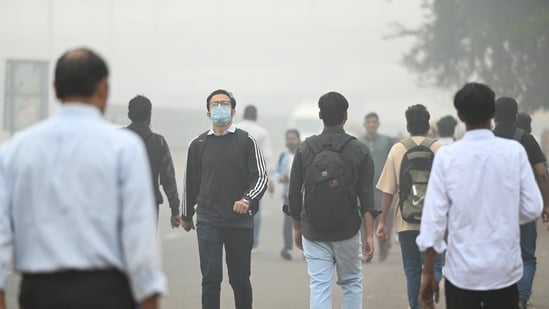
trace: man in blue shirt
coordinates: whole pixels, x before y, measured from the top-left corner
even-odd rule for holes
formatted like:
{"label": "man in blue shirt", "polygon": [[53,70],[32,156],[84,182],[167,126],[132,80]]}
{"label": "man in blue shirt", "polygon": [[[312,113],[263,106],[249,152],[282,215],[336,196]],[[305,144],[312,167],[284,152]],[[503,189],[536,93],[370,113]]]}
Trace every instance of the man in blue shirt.
{"label": "man in blue shirt", "polygon": [[59,58],[55,70],[55,89],[57,97],[63,104],[57,113],[49,119],[15,135],[0,151],[0,289],[0,308],[5,308],[4,289],[10,258],[14,250],[14,269],[22,274],[21,289],[19,297],[20,306],[25,309],[44,308],[134,308],[139,303],[143,309],[158,308],[158,295],[166,291],[166,281],[160,270],[155,218],[155,205],[146,153],[142,141],[134,134],[126,130],[119,130],[102,119],[108,95],[108,69],[106,63],[92,51],[84,48],[68,51]]}

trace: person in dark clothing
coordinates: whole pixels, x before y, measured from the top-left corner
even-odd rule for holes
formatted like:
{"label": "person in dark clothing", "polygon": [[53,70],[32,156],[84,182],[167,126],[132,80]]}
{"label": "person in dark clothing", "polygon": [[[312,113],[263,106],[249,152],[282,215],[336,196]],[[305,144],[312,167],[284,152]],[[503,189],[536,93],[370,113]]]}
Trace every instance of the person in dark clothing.
{"label": "person in dark clothing", "polygon": [[157,215],[160,206],[163,202],[163,198],[159,188],[161,184],[169,202],[169,206],[171,210],[171,216],[170,221],[172,228],[180,226],[179,206],[180,202],[172,159],[168,145],[165,139],[162,135],[154,133],[150,128],[152,103],[146,96],[138,95],[129,101],[128,112],[128,116],[132,123],[126,128],[139,135],[145,144],[151,169],[152,181],[157,207]]}
{"label": "person in dark clothing", "polygon": [[[371,153],[365,144],[353,138],[344,145],[340,153],[352,171],[353,176],[349,185],[354,195],[350,200],[342,200],[338,206],[342,213],[349,211],[348,222],[340,227],[328,230],[322,230],[311,223],[305,209],[303,188],[307,172],[315,158],[315,153],[309,144],[312,138],[316,139],[320,145],[334,145],[346,134],[343,127],[347,119],[348,103],[344,96],[336,92],[330,92],[320,98],[318,104],[320,110],[319,115],[325,125],[321,134],[308,139],[298,147],[292,166],[289,188],[289,210],[294,222],[294,237],[296,246],[303,251],[307,261],[310,280],[310,308],[315,309],[332,308],[332,292],[334,265],[337,270],[338,282],[343,291],[342,308],[362,308],[362,255],[368,260],[372,259],[374,252],[373,232],[375,215],[373,189],[374,165]],[[365,225],[366,233],[364,242],[361,246],[360,226]],[[338,179],[330,180],[330,185],[337,184]],[[360,206],[356,205],[357,198],[360,202]],[[328,175],[327,170],[321,173]]]}
{"label": "person in dark clothing", "polygon": [[[544,209],[543,220],[547,221],[547,213],[549,213],[549,177],[546,170],[547,160],[539,145],[532,135],[525,131],[516,127],[518,111],[518,105],[515,99],[507,97],[501,97],[496,100],[495,109],[496,107],[494,135],[509,139],[515,139],[523,145],[527,154],[529,162],[532,166],[537,183],[542,195],[544,204]],[[537,264],[535,255],[537,234],[536,225],[535,221],[520,225],[520,236],[521,252],[523,263],[523,276],[517,284],[519,295],[519,309],[525,309],[527,302],[530,297]]]}
{"label": "person in dark clothing", "polygon": [[532,130],[531,125],[532,120],[529,114],[525,113],[519,113],[517,117],[516,127],[521,129],[525,131],[527,133],[531,134]]}
{"label": "person in dark clothing", "polygon": [[188,150],[183,206],[182,227],[187,231],[194,229],[193,216],[197,214],[196,226],[202,277],[202,309],[220,309],[220,291],[223,272],[222,260],[224,247],[229,278],[234,294],[236,309],[252,309],[252,288],[250,280],[251,254],[253,243],[253,230],[254,226],[253,215],[257,212],[259,201],[267,188],[268,181],[265,162],[259,146],[254,137],[233,125],[236,102],[231,93],[220,89],[211,93],[206,99],[207,114],[213,123],[211,129],[194,139],[191,143]]}

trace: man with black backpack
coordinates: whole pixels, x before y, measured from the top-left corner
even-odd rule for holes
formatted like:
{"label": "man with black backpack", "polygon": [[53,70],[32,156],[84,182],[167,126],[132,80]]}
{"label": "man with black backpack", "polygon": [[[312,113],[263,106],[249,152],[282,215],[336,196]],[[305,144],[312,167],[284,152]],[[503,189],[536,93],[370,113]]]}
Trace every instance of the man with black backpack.
{"label": "man with black backpack", "polygon": [[[303,250],[307,261],[310,280],[310,309],[332,308],[332,290],[334,267],[337,269],[338,283],[343,289],[342,308],[362,308],[362,254],[370,261],[374,253],[373,228],[375,214],[373,200],[373,161],[367,146],[346,133],[343,128],[347,118],[348,101],[340,94],[333,91],[320,97],[318,104],[320,110],[319,117],[324,122],[324,131],[319,135],[310,137],[299,147],[295,155],[290,176],[289,201],[289,210],[294,222],[294,235],[296,247]],[[362,221],[366,227],[365,243],[361,245],[360,229]]]}
{"label": "man with black backpack", "polygon": [[[507,97],[501,97],[496,100],[495,105],[496,114],[494,118],[496,125],[493,132],[496,136],[515,140],[522,144],[526,151],[530,165],[532,166],[536,180],[544,201],[545,209],[549,210],[549,178],[546,168],[547,160],[539,145],[532,135],[525,131],[516,127],[516,123],[518,114],[518,105],[515,99]],[[531,294],[537,264],[535,255],[537,234],[536,226],[537,222],[536,220],[525,223],[520,226],[520,236],[521,254],[523,262],[523,276],[517,283],[519,298],[519,309],[526,309],[528,300]]]}
{"label": "man with black backpack", "polygon": [[[423,262],[422,256],[415,241],[419,233],[421,215],[428,181],[435,152],[440,148],[442,144],[426,136],[430,128],[429,121],[430,115],[425,106],[418,104],[409,107],[406,111],[407,129],[411,136],[402,140],[394,145],[391,149],[376,188],[383,192],[382,203],[382,212],[380,217],[376,234],[381,238],[387,238],[389,233],[386,227],[386,220],[393,214],[387,214],[391,206],[395,202],[394,226],[398,234],[398,238],[401,249],[403,264],[407,285],[408,302],[411,309],[419,309],[417,296],[419,292]],[[436,262],[435,273],[437,280],[442,279],[441,259],[439,255]]]}
{"label": "man with black backpack", "polygon": [[132,122],[127,128],[140,136],[144,143],[147,151],[152,178],[152,185],[154,190],[157,207],[157,217],[158,215],[158,206],[163,203],[163,198],[159,188],[161,184],[169,202],[169,206],[171,210],[171,216],[170,221],[172,228],[179,226],[181,219],[179,215],[179,209],[180,201],[178,193],[173,163],[168,145],[165,139],[162,135],[154,133],[150,128],[152,104],[150,100],[144,96],[138,95],[129,101],[128,112],[128,117]]}

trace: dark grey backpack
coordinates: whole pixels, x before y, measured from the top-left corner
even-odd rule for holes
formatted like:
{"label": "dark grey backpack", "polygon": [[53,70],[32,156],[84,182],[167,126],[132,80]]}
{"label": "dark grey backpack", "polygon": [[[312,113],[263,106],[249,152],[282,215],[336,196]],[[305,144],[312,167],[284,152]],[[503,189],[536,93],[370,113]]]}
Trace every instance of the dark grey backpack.
{"label": "dark grey backpack", "polygon": [[327,231],[336,230],[352,222],[352,216],[357,216],[357,196],[353,181],[353,172],[350,163],[341,155],[341,151],[346,144],[355,137],[345,134],[340,137],[336,138],[333,144],[322,145],[317,136],[312,136],[305,141],[314,153],[314,158],[310,166],[305,169],[304,180],[304,207],[307,220],[311,226],[318,230]]}

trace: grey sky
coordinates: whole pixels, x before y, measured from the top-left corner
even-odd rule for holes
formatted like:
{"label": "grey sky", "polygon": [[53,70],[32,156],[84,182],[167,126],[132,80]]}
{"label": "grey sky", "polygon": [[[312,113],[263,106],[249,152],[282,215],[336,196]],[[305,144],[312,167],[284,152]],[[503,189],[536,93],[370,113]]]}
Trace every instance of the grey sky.
{"label": "grey sky", "polygon": [[[156,105],[187,108],[203,108],[204,97],[213,89],[224,88],[231,89],[241,104],[255,103],[265,112],[284,114],[303,101],[313,101],[328,90],[340,91],[349,99],[354,118],[372,110],[378,111],[381,117],[393,121],[400,120],[407,105],[423,102],[438,116],[453,112],[449,93],[415,85],[415,77],[399,64],[400,57],[409,45],[409,40],[383,40],[390,31],[392,21],[414,26],[422,22],[421,1],[355,0],[285,0],[269,1],[247,0],[205,0],[199,1],[155,0],[0,0],[0,72],[4,71],[5,59],[21,58],[50,60],[52,64],[63,51],[74,46],[88,46],[98,51],[108,60],[111,70],[111,104],[124,104],[135,94],[147,94]],[[0,74],[0,94],[3,98],[3,74]]]}

